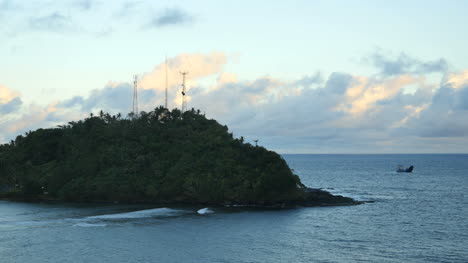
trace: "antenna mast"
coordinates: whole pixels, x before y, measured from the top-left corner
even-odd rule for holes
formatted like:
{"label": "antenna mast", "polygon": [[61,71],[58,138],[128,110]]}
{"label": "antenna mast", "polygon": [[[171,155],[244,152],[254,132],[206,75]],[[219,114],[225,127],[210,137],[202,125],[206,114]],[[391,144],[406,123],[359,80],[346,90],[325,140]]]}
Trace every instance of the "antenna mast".
{"label": "antenna mast", "polygon": [[182,76],[182,94],[182,112],[183,114],[186,110],[187,111],[186,91],[186,84],[185,86],[186,74],[187,76],[188,72],[180,72],[180,73]]}
{"label": "antenna mast", "polygon": [[165,108],[168,109],[168,81],[167,64],[167,57],[166,55],[165,62]]}
{"label": "antenna mast", "polygon": [[134,85],[133,102],[133,118],[137,118],[139,113],[138,106],[138,76],[136,75],[134,75]]}

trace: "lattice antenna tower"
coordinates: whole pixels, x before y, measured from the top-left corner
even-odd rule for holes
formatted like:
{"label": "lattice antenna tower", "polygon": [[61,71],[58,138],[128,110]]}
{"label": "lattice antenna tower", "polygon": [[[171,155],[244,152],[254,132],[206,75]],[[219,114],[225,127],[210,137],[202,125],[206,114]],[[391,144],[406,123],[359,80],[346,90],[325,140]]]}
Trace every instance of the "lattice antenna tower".
{"label": "lattice antenna tower", "polygon": [[186,75],[189,73],[187,72],[180,72],[180,73],[182,76],[182,93],[181,91],[182,97],[182,109],[181,107],[182,113],[186,111],[187,111],[186,91],[186,85],[185,83],[186,79]]}
{"label": "lattice antenna tower", "polygon": [[167,57],[166,55],[165,62],[165,108],[168,109],[168,79],[167,62]]}
{"label": "lattice antenna tower", "polygon": [[133,101],[133,117],[136,118],[137,118],[139,114],[138,105],[138,76],[136,75],[134,75],[134,84]]}

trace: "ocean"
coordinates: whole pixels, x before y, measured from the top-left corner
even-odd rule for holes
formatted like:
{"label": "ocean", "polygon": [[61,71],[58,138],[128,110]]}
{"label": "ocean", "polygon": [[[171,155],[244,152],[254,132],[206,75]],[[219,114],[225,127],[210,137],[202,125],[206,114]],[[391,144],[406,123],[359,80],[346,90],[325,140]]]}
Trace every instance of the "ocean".
{"label": "ocean", "polygon": [[[442,262],[468,262],[468,155],[282,155],[306,186],[323,189],[359,200],[375,202],[355,206],[298,208],[294,209],[266,209],[183,207],[156,207],[148,205],[43,203],[28,203],[0,201],[0,262],[190,262]],[[395,173],[398,164],[415,166],[413,173]]]}

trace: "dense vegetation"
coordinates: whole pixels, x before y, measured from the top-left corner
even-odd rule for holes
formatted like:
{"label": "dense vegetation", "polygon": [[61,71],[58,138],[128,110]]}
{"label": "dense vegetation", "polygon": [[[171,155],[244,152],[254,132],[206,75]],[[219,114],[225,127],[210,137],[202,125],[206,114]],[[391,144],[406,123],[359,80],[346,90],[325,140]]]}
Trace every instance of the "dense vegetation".
{"label": "dense vegetation", "polygon": [[8,144],[0,145],[0,185],[3,196],[39,198],[75,201],[104,201],[190,203],[208,203],[217,204],[232,203],[255,204],[271,204],[304,200],[306,192],[298,177],[292,173],[284,160],[277,153],[244,142],[242,137],[237,139],[229,132],[227,127],[207,118],[198,111],[193,110],[182,113],[177,109],[169,111],[162,106],[150,112],[142,112],[138,117],[125,119],[119,115],[113,116],[102,112],[97,116],[91,116],[86,119],[49,129],[40,129],[19,136]]}

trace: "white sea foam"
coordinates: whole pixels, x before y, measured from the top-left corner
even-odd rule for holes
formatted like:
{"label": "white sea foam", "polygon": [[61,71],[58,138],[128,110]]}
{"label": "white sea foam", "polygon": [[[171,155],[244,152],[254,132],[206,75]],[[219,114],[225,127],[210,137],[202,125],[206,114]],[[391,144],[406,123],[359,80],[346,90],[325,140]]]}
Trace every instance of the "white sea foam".
{"label": "white sea foam", "polygon": [[104,227],[108,225],[104,224],[99,224],[83,223],[79,223],[72,225],[75,227]]}
{"label": "white sea foam", "polygon": [[105,220],[120,219],[133,219],[144,218],[166,216],[171,216],[179,214],[184,212],[181,210],[172,209],[166,208],[156,208],[154,209],[150,209],[131,212],[124,213],[110,214],[101,215],[93,216],[86,217],[86,219],[101,219]]}
{"label": "white sea foam", "polygon": [[196,212],[201,215],[213,213],[213,211],[208,208],[203,208],[201,209],[200,209]]}

